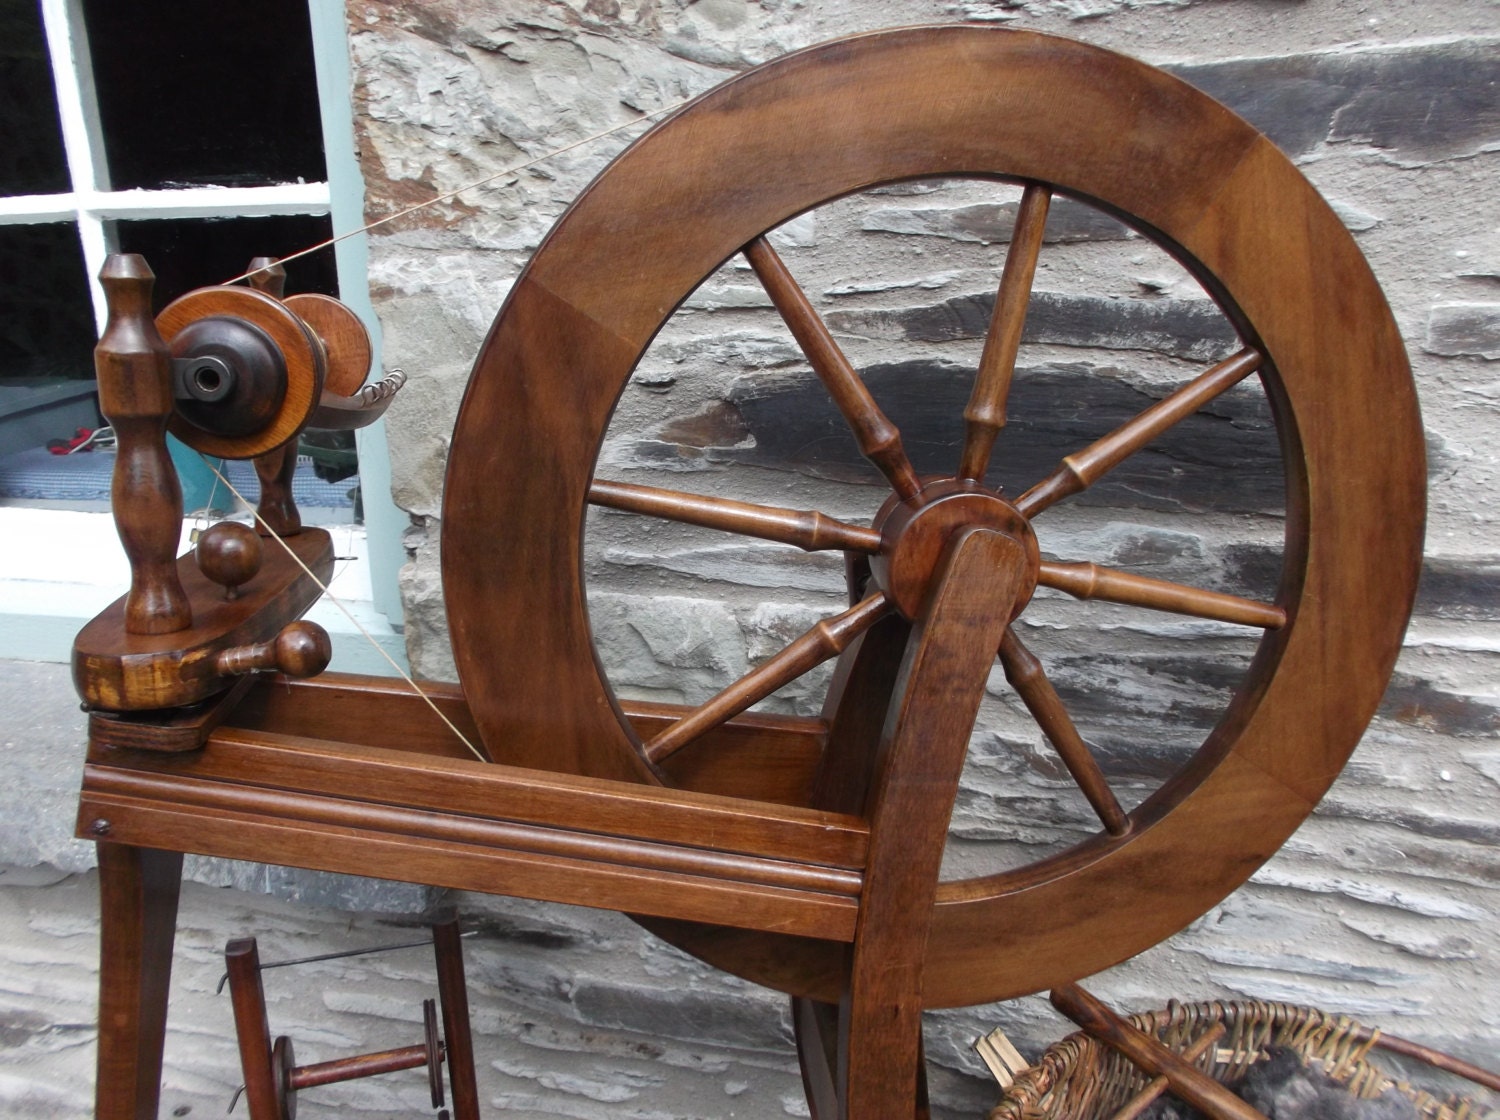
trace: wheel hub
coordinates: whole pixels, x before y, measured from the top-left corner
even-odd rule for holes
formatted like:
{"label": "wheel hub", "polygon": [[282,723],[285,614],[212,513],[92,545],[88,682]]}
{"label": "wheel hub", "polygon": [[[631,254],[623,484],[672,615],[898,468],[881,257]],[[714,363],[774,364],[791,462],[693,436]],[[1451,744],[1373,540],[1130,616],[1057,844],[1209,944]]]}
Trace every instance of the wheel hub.
{"label": "wheel hub", "polygon": [[924,610],[953,538],[961,531],[973,528],[992,529],[1014,538],[1022,547],[1024,569],[1011,617],[1017,616],[1029,602],[1037,581],[1041,553],[1028,520],[1000,493],[963,479],[943,479],[926,482],[915,497],[906,501],[889,500],[877,515],[874,527],[882,533],[882,550],[870,560],[873,580],[903,617],[916,620]]}

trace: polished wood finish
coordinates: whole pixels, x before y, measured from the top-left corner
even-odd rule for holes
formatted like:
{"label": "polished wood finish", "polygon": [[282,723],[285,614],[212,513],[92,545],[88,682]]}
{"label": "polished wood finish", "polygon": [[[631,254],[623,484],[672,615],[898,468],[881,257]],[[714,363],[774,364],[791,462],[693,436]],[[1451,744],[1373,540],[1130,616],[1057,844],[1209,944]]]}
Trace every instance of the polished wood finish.
{"label": "polished wood finish", "polygon": [[156,1120],[160,1086],[160,1075],[182,859],[179,849],[168,851],[131,847],[113,841],[107,821],[92,817],[82,828],[82,834],[98,841],[102,937],[99,982],[99,1029],[96,1083],[96,1120]]}
{"label": "polished wood finish", "polygon": [[1227,594],[1214,592],[1111,569],[1089,562],[1041,561],[1036,582],[1084,600],[1100,600],[1250,626],[1278,629],[1286,624],[1288,614],[1283,608]]}
{"label": "polished wood finish", "polygon": [[250,1120],[295,1120],[299,1091],[419,1067],[427,1067],[433,1108],[441,1108],[445,1101],[442,1066],[447,1061],[458,1120],[479,1120],[470,1024],[457,922],[450,921],[433,927],[433,942],[443,1009],[443,1026],[439,1028],[436,1000],[423,1001],[424,1041],[418,1044],[298,1066],[292,1040],[284,1036],[271,1043],[256,939],[238,938],[227,944],[225,955]]}
{"label": "polished wood finish", "polygon": [[1001,662],[1007,679],[1017,692],[1107,830],[1113,836],[1123,836],[1129,829],[1130,823],[1088,747],[1077,730],[1039,660],[1024,646],[1011,627],[1007,627],[999,647]]}
{"label": "polished wood finish", "polygon": [[[73,681],[86,705],[115,711],[159,709],[198,702],[230,686],[216,662],[218,654],[230,648],[266,642],[304,611],[322,594],[318,585],[282,548],[268,550],[262,569],[235,599],[225,599],[222,588],[205,577],[191,556],[183,556],[176,564],[178,576],[194,611],[195,625],[187,631],[149,636],[130,634],[123,624],[128,599],[120,598],[81,630],[73,646]],[[310,530],[288,543],[297,557],[325,584],[331,576],[333,561],[332,541],[324,530]]]}
{"label": "polished wood finish", "polygon": [[1218,1082],[1193,1066],[1182,1056],[1170,1050],[1113,1012],[1101,1001],[1074,983],[1055,988],[1049,995],[1052,1005],[1080,1026],[1085,1032],[1121,1053],[1150,1074],[1165,1078],[1174,1094],[1215,1120],[1266,1120],[1265,1116]]}
{"label": "polished wood finish", "polygon": [[1051,199],[1050,190],[1039,184],[1029,182],[1023,191],[990,323],[969,403],[964,411],[965,438],[957,476],[974,481],[983,481],[994,442],[1005,423],[1007,401]]}
{"label": "polished wood finish", "polygon": [[126,841],[148,834],[196,852],[584,904],[697,920],[713,920],[732,899],[736,920],[753,928],[773,928],[838,940],[851,938],[869,830],[857,817],[680,791],[653,790],[603,781],[222,727],[193,754],[106,751],[95,754],[87,767],[79,820],[108,820],[110,836]]}
{"label": "polished wood finish", "polygon": [[194,548],[194,557],[199,569],[208,579],[224,588],[226,598],[236,598],[240,586],[255,576],[262,566],[263,554],[259,537],[254,530],[238,522],[221,521],[203,531]]}
{"label": "polished wood finish", "polygon": [[1263,366],[1264,358],[1257,351],[1247,348],[1221,362],[1085,449],[1065,457],[1055,472],[1032,487],[1017,500],[1017,506],[1027,518],[1037,515],[1063,498],[1084,490],[1125,459],[1143,448],[1162,433]]}
{"label": "polished wood finish", "polygon": [[[461,688],[436,689],[436,699],[499,763],[477,762],[398,685],[344,680],[248,687],[236,712],[191,729],[163,723],[163,741],[200,737],[202,748],[175,753],[96,738],[85,773],[78,830],[110,844],[252,859],[625,910],[700,958],[812,1002],[796,1010],[819,1114],[863,1120],[922,1115],[920,1011],[1063,986],[1157,942],[1214,905],[1285,841],[1334,778],[1374,709],[1397,653],[1421,555],[1422,434],[1400,337],[1343,225],[1270,142],[1181,81],[1101,50],[1029,33],[952,25],[877,33],[793,54],[715,89],[630,146],[570,209],[517,280],[476,364],[453,439],[443,512],[443,571]],[[890,424],[765,236],[792,216],[865,187],[939,174],[1031,184],[1001,289],[962,464],[980,475],[1003,412],[1045,192],[1097,203],[1173,254],[1218,301],[1246,348],[1079,452],[1014,503],[976,478],[917,479]],[[893,496],[875,520],[880,539],[817,515],[593,480],[615,401],[665,318],[704,277],[742,250]],[[740,533],[844,548],[852,606],[832,632],[814,633],[701,709],[618,704],[593,655],[580,556],[590,492],[611,503]],[[1286,560],[1274,606],[1041,557],[1030,518],[1108,471],[1193,410],[1257,370],[1278,421],[1288,487]],[[1043,574],[1061,589],[1264,627],[1247,680],[1192,761],[1124,817],[1027,651],[1005,633]],[[1065,743],[1105,825],[1099,833],[1040,863],[994,875],[939,883],[941,853],[963,755],[997,650],[1046,733]],[[817,721],[732,714],[840,643],[832,693]],[[298,596],[260,572],[229,605],[205,579],[202,599],[216,611],[264,600],[255,635],[229,641],[223,616],[190,647],[210,669],[227,646],[267,641]],[[117,692],[118,663],[79,658],[81,688]],[[163,646],[143,681],[198,679]],[[121,973],[124,1004],[152,1008],[140,977]],[[106,957],[140,949],[128,924],[120,938],[106,925]],[[120,646],[123,626],[113,615],[89,643]],[[318,363],[324,345],[293,319]]]}
{"label": "polished wood finish", "polygon": [[213,670],[221,676],[234,676],[264,671],[277,671],[291,677],[302,678],[316,676],[326,668],[332,656],[331,642],[326,630],[317,624],[302,620],[287,625],[270,641],[220,650],[214,657]]}
{"label": "polished wood finish", "polygon": [[455,920],[433,926],[433,940],[442,1015],[442,1027],[450,1091],[457,1120],[479,1120],[480,1113],[467,992],[459,927]]}
{"label": "polished wood finish", "polygon": [[298,319],[279,300],[265,292],[239,286],[197,288],[174,300],[156,317],[156,327],[169,346],[184,331],[198,321],[221,316],[246,322],[267,336],[286,364],[286,388],[277,410],[264,425],[246,436],[219,434],[188,422],[181,414],[174,415],[168,427],[185,444],[209,456],[249,460],[291,442],[307,421],[322,392],[325,360],[317,343]]}
{"label": "polished wood finish", "polygon": [[840,549],[876,554],[881,548],[881,534],[876,530],[848,524],[815,511],[791,510],[640,485],[596,480],[590,484],[588,500],[591,504],[658,517],[791,545],[809,551]]}
{"label": "polished wood finish", "polygon": [[139,254],[110,255],[99,275],[109,309],[108,322],[95,350],[100,410],[115,432],[117,447],[111,490],[117,530],[130,563],[132,580],[123,608],[123,623],[127,633],[143,635],[175,633],[193,625],[191,608],[179,580],[175,560],[183,513],[180,484],[163,439],[173,408],[173,384],[170,354],[151,320],[151,293],[155,276]]}
{"label": "polished wood finish", "polygon": [[904,451],[899,432],[881,410],[784,263],[765,237],[757,237],[745,246],[743,252],[790,331],[853,432],[861,453],[882,471],[900,499],[912,498],[919,489],[919,481]]}
{"label": "polished wood finish", "polygon": [[274,1071],[272,1047],[256,940],[252,937],[230,940],[224,952],[248,1112],[252,1120],[284,1120],[281,1086]]}
{"label": "polished wood finish", "polygon": [[328,361],[324,392],[336,397],[346,398],[353,397],[364,383],[371,369],[373,349],[368,330],[358,316],[349,307],[333,297],[318,293],[301,293],[283,298],[284,305],[301,320],[323,345]]}
{"label": "polished wood finish", "polygon": [[867,806],[872,833],[847,985],[840,998],[838,1077],[841,1116],[864,1120],[908,1120],[917,1097],[925,960],[940,862],[960,773],[994,653],[1022,585],[1030,559],[1021,541],[985,527],[965,531],[953,542],[939,577],[930,611],[914,627],[877,753],[879,759]]}
{"label": "polished wood finish", "polygon": [[821,621],[774,656],[680,720],[659,732],[645,744],[644,753],[650,761],[657,762],[668,757],[708,730],[721,724],[844,650],[852,640],[879,620],[890,608],[884,593],[876,592],[867,599],[834,617]]}
{"label": "polished wood finish", "polygon": [[[720,264],[795,214],[870,185],[940,173],[1031,181],[1122,215],[1199,277],[1239,330],[1246,350],[1126,428],[1122,440],[1074,457],[1092,472],[1123,450],[1143,448],[1164,424],[1257,367],[1278,422],[1288,486],[1287,559],[1276,603],[1289,622],[1267,633],[1244,683],[1193,762],[1133,810],[1134,827],[1118,838],[1104,832],[1037,866],[938,886],[923,987],[929,1007],[1017,995],[1105,968],[1159,941],[1220,900],[1284,842],[1336,775],[1374,710],[1397,653],[1420,562],[1425,455],[1414,393],[1396,326],[1348,231],[1271,142],[1181,81],[1105,51],[1026,32],[955,26],[877,33],[791,55],[729,81],[631,146],[575,202],[518,279],[477,363],[456,426],[445,492],[443,565],[456,661],[478,726],[491,750],[515,762],[652,782],[593,658],[580,570],[582,512],[612,407],[665,316]],[[742,975],[836,1003],[838,966],[819,947],[723,935],[693,949]],[[489,485],[518,462],[528,469],[507,488]],[[540,711],[533,698],[558,693],[570,703]]]}
{"label": "polished wood finish", "polygon": [[129,711],[90,710],[88,721],[89,742],[92,746],[133,750],[176,751],[196,750],[204,744],[211,733],[232,714],[257,682],[257,678],[247,676],[235,680],[225,690],[197,703],[172,708]]}

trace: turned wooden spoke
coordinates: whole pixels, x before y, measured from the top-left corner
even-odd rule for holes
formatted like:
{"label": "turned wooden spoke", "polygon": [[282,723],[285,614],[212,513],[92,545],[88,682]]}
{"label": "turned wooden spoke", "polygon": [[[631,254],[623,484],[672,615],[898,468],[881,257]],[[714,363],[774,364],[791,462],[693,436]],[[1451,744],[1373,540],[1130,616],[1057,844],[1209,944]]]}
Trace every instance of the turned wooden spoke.
{"label": "turned wooden spoke", "polygon": [[1022,495],[1015,504],[1025,517],[1033,517],[1063,498],[1087,488],[1129,456],[1140,450],[1162,433],[1258,369],[1264,360],[1257,351],[1247,348],[1218,364],[1081,451],[1065,457],[1057,469]]}
{"label": "turned wooden spoke", "polygon": [[742,250],[784,321],[853,431],[861,453],[880,469],[902,500],[913,497],[921,486],[903,448],[899,431],[884,414],[777,253],[764,237],[757,237]]}
{"label": "turned wooden spoke", "polygon": [[848,524],[815,511],[801,511],[691,494],[662,488],[598,480],[591,482],[588,499],[592,504],[760,538],[794,546],[808,551],[842,550],[874,554],[881,548],[881,534],[873,529]]}
{"label": "turned wooden spoke", "polygon": [[1238,624],[1277,629],[1286,624],[1286,610],[1274,605],[1111,569],[1089,562],[1041,561],[1037,582],[1081,599],[1096,599]]}
{"label": "turned wooden spoke", "polygon": [[675,723],[671,724],[645,744],[645,753],[653,763],[668,757],[701,735],[740,713],[786,684],[842,651],[890,610],[884,594],[877,592],[841,614],[821,621],[763,664]]}
{"label": "turned wooden spoke", "polygon": [[1006,676],[1063,761],[1069,772],[1110,834],[1118,837],[1129,831],[1129,819],[1110,788],[1098,764],[1077,730],[1039,660],[1024,646],[1011,628],[1007,628],[1000,645],[1001,662]]}
{"label": "turned wooden spoke", "polygon": [[1025,189],[1019,208],[973,390],[964,414],[966,429],[959,476],[981,482],[987,469],[992,446],[1006,420],[1007,401],[1050,204],[1050,190],[1038,184],[1029,184]]}

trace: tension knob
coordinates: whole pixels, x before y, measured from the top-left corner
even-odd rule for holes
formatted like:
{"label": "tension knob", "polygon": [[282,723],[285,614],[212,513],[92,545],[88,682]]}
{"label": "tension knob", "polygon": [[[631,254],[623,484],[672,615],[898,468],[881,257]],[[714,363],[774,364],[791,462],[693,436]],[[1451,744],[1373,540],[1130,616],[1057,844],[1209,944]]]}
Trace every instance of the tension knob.
{"label": "tension knob", "polygon": [[215,671],[222,676],[242,675],[265,670],[275,670],[292,677],[303,678],[315,676],[326,669],[331,659],[331,641],[325,629],[316,623],[302,620],[286,625],[272,641],[226,649],[218,653],[214,663]]}

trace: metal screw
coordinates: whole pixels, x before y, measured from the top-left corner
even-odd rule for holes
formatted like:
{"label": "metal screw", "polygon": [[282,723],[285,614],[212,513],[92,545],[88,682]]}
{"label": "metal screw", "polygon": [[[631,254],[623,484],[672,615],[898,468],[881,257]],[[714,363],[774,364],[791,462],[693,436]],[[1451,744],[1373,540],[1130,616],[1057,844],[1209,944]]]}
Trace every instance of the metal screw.
{"label": "metal screw", "polygon": [[89,827],[89,831],[96,836],[107,836],[111,830],[111,825],[108,820],[100,818],[93,821]]}

